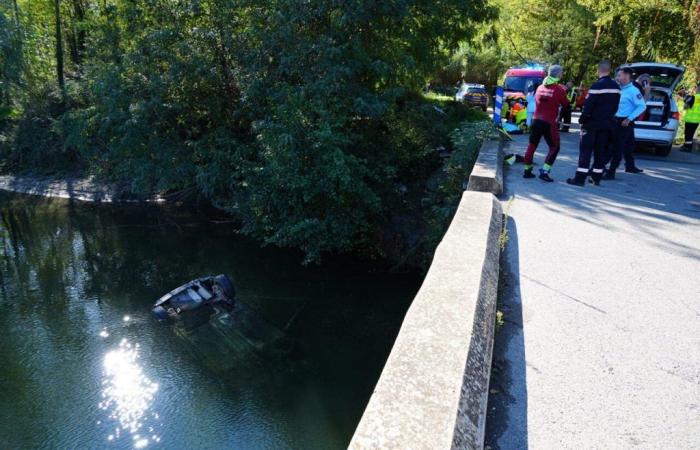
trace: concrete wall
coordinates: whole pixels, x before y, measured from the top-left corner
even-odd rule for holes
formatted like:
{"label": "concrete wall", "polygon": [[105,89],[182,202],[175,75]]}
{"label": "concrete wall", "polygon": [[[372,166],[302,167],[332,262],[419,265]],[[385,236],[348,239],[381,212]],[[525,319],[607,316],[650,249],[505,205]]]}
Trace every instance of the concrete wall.
{"label": "concrete wall", "polygon": [[350,449],[425,449],[482,448],[493,341],[500,253],[499,240],[502,224],[502,212],[498,200],[490,193],[466,191],[463,196],[449,228],[435,252],[434,258],[422,286],[407,313],[391,353],[350,445]]}
{"label": "concrete wall", "polygon": [[488,140],[483,143],[480,149],[478,156],[469,178],[467,190],[489,192],[495,195],[500,195],[503,191],[503,152],[501,140]]}

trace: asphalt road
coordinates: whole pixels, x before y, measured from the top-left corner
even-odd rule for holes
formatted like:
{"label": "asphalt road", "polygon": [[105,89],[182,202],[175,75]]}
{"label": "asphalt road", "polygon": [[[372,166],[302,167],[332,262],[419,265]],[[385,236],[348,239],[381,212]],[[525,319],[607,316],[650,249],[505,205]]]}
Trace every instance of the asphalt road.
{"label": "asphalt road", "polygon": [[[555,183],[522,179],[522,164],[505,169],[506,193],[501,198],[508,215],[508,242],[503,257],[503,282],[499,307],[505,322],[496,335],[486,445],[493,449],[685,449],[700,448],[700,155],[674,152],[668,159],[637,154],[643,175],[619,174],[617,180],[580,188],[567,185],[564,180],[575,173],[579,136],[577,132],[562,136],[562,151],[552,173]],[[510,149],[523,154],[528,136],[518,136]],[[543,141],[535,159],[541,166],[546,149]]]}

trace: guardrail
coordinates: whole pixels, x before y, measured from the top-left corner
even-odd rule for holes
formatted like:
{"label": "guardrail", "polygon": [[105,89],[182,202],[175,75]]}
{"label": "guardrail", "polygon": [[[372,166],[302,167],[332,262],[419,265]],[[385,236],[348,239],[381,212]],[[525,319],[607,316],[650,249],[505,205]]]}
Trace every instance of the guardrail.
{"label": "guardrail", "polygon": [[481,147],[477,160],[470,175],[467,189],[474,191],[489,192],[495,195],[500,195],[503,191],[503,153],[500,141],[494,140],[486,140]]}
{"label": "guardrail", "polygon": [[482,448],[483,444],[496,308],[502,217],[501,205],[491,193],[465,191],[448,230],[437,248],[431,265],[420,289],[407,313],[395,343],[371,398],[350,444],[350,449],[423,449]]}

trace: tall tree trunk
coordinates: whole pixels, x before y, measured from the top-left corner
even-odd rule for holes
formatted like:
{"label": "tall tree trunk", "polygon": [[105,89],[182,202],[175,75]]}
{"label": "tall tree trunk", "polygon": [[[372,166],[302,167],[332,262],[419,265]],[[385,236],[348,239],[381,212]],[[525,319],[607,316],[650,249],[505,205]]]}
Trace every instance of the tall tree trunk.
{"label": "tall tree trunk", "polygon": [[18,8],[18,5],[17,0],[13,0],[14,16],[15,24],[18,30],[20,29],[19,6]]}
{"label": "tall tree trunk", "polygon": [[55,48],[56,66],[56,72],[58,85],[63,94],[65,91],[64,64],[64,55],[62,37],[60,6],[60,0],[54,0],[55,26],[55,32],[56,44]]}
{"label": "tall tree trunk", "polygon": [[85,30],[85,8],[81,0],[72,0],[72,26],[67,32],[67,36],[69,47],[69,52],[71,60],[76,67],[80,66],[85,52],[86,31]]}

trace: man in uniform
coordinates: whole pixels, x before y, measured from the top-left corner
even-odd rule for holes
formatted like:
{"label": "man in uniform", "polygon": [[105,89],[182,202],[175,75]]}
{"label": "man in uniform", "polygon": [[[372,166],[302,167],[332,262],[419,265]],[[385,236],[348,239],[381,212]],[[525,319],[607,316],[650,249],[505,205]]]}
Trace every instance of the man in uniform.
{"label": "man in uniform", "polygon": [[605,174],[605,179],[614,179],[616,170],[621,162],[623,155],[625,160],[625,172],[632,173],[640,173],[644,171],[636,167],[633,153],[635,144],[634,129],[634,121],[638,117],[645,111],[646,107],[643,92],[634,83],[632,79],[633,71],[629,68],[621,68],[618,74],[618,78],[621,86],[620,93],[621,91],[619,106],[615,114],[615,120],[614,137],[610,164],[609,168]]}
{"label": "man in uniform", "polygon": [[563,71],[561,65],[554,65],[549,68],[548,75],[542,84],[537,89],[535,95],[536,108],[530,131],[529,143],[524,157],[525,165],[524,178],[534,178],[535,176],[532,172],[534,154],[542,136],[549,147],[549,151],[545,159],[545,163],[540,172],[539,178],[547,182],[554,181],[549,174],[558,154],[560,147],[560,137],[556,121],[560,107],[565,107],[568,103],[564,86],[558,83]]}
{"label": "man in uniform", "polygon": [[[606,154],[606,148],[614,127],[614,117],[619,105],[620,89],[617,83],[610,77],[611,67],[610,62],[603,60],[598,65],[598,79],[589,89],[579,121],[581,125],[581,135],[579,149],[579,157],[578,166],[574,177],[566,180],[569,185],[584,186],[590,170],[594,184],[599,185],[603,174]],[[593,166],[591,169],[591,157],[593,157]]]}
{"label": "man in uniform", "polygon": [[692,150],[695,132],[696,132],[700,123],[700,82],[697,86],[695,95],[687,95],[684,100],[685,110],[684,114],[685,130],[685,134],[684,145],[681,150],[687,152],[693,151]]}

